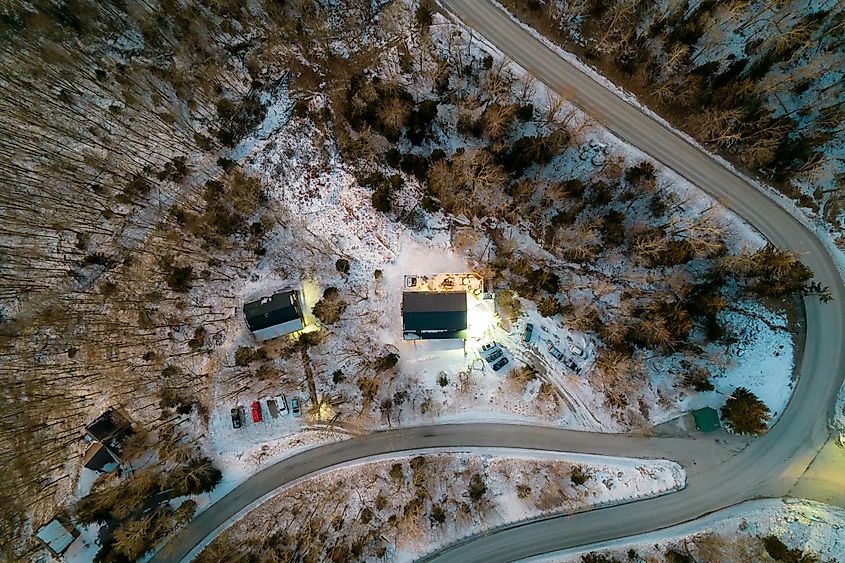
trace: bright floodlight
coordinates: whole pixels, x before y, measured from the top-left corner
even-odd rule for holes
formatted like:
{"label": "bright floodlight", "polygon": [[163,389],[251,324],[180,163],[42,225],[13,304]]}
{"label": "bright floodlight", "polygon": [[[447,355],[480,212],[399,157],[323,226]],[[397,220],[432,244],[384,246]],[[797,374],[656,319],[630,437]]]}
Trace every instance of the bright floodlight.
{"label": "bright floodlight", "polygon": [[490,304],[468,293],[468,301],[467,334],[469,338],[476,339],[482,338],[495,324],[495,315]]}

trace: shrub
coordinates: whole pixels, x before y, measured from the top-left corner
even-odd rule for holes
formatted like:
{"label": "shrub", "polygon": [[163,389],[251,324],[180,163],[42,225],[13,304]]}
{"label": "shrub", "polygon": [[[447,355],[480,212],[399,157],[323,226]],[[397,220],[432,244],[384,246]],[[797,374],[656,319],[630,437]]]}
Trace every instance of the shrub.
{"label": "shrub", "polygon": [[618,563],[618,560],[600,553],[592,552],[581,556],[582,563]]}
{"label": "shrub", "polygon": [[190,348],[194,350],[198,350],[203,347],[207,333],[206,329],[201,326],[195,329],[193,337],[188,343]]}
{"label": "shrub", "polygon": [[320,320],[323,324],[329,325],[338,321],[347,308],[348,303],[340,297],[337,289],[333,287],[329,287],[324,291],[323,296],[314,306],[312,311],[316,318]]}
{"label": "shrub", "polygon": [[432,505],[431,519],[432,523],[441,524],[445,523],[446,518],[446,514],[441,505],[436,503]]}
{"label": "shrub", "polygon": [[538,305],[538,312],[544,317],[550,317],[559,314],[562,309],[560,302],[555,298],[550,296],[543,299]]}
{"label": "shrub", "polygon": [[374,368],[378,371],[384,371],[388,370],[392,368],[397,364],[399,359],[399,355],[395,353],[389,353],[384,356],[377,358],[375,362]]}
{"label": "shrub", "polygon": [[374,208],[379,211],[386,213],[390,211],[392,207],[389,187],[383,183],[374,190],[371,196],[371,201]]}
{"label": "shrub", "polygon": [[817,556],[811,553],[805,553],[796,548],[790,548],[775,536],[770,535],[762,538],[761,539],[767,552],[773,559],[786,563],[815,563],[820,560]]}
{"label": "shrub", "polygon": [[337,271],[343,274],[348,274],[350,270],[350,264],[349,260],[341,258],[337,260],[335,264]]}
{"label": "shrub", "polygon": [[177,266],[167,260],[162,266],[164,271],[166,284],[173,290],[182,293],[186,293],[191,289],[193,277],[193,268],[190,266]]}
{"label": "shrub", "polygon": [[216,107],[217,113],[221,120],[226,121],[230,120],[236,115],[237,111],[237,107],[231,100],[224,98],[220,98],[216,103]]}
{"label": "shrub", "polygon": [[525,122],[529,121],[533,119],[534,111],[534,107],[532,103],[528,103],[519,107],[517,111],[516,116],[520,121]]}
{"label": "shrub", "polygon": [[653,189],[656,181],[655,168],[649,161],[644,161],[626,170],[625,175],[625,180],[632,186],[638,187],[642,189]]}
{"label": "shrub", "polygon": [[266,353],[263,349],[248,347],[240,347],[236,350],[235,357],[235,362],[237,366],[246,366],[255,361],[267,359]]}
{"label": "shrub", "polygon": [[414,16],[415,23],[421,33],[426,33],[432,24],[434,11],[429,1],[423,0],[415,11],[415,18]]}
{"label": "shrub", "polygon": [[571,469],[570,475],[570,479],[573,485],[578,486],[584,485],[590,477],[588,473],[584,470],[582,466],[578,465],[574,465]]}
{"label": "shrub", "polygon": [[684,384],[699,392],[714,391],[714,384],[709,380],[710,374],[706,369],[698,366],[692,368],[688,374],[684,378]]}
{"label": "shrub", "polygon": [[668,549],[665,553],[667,563],[695,563],[695,559],[691,557],[691,556],[676,549]]}
{"label": "shrub", "polygon": [[486,486],[480,474],[476,472],[471,479],[468,491],[468,495],[473,502],[479,502],[487,490]]}
{"label": "shrub", "polygon": [[222,473],[213,464],[211,459],[204,457],[192,458],[187,464],[180,465],[175,468],[167,475],[166,488],[172,489],[175,496],[181,496],[201,494],[210,491],[215,488],[222,478]]}

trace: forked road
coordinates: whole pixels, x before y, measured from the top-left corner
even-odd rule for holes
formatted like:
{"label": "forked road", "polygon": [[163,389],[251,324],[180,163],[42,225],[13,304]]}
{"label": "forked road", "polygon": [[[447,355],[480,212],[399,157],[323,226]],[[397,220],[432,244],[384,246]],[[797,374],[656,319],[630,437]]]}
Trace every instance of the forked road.
{"label": "forked road", "polygon": [[688,474],[688,487],[679,493],[575,515],[555,517],[507,528],[466,540],[430,558],[445,561],[509,561],[557,550],[645,532],[677,524],[746,499],[786,494],[828,438],[828,425],[845,372],[845,288],[832,259],[817,236],[761,192],[684,139],[619,98],[561,58],[487,0],[440,0],[445,8],[550,87],[565,94],[619,136],[696,184],[751,223],[777,246],[801,252],[803,262],[812,269],[818,282],[830,288],[835,301],[821,305],[816,298],[806,299],[807,333],[799,378],[790,403],[773,429],[754,441],[734,439],[717,443],[712,438],[684,439],[638,439],[633,437],[573,432],[539,427],[485,424],[421,427],[375,434],[307,451],[257,473],[203,512],[155,556],[152,561],[180,561],[239,512],[282,485],[334,465],[386,453],[437,447],[520,447],[672,459],[682,463]]}

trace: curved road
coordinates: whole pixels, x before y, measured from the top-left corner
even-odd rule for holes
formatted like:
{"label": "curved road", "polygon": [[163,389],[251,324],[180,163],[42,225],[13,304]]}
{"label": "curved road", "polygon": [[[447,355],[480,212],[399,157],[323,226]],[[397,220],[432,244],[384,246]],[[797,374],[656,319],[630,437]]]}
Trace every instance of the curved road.
{"label": "curved road", "polygon": [[[574,515],[553,517],[505,528],[460,542],[428,558],[446,561],[509,561],[566,548],[641,533],[681,523],[743,500],[764,496],[785,496],[829,437],[828,425],[845,372],[845,288],[833,260],[818,237],[772,200],[699,149],[615,95],[563,59],[486,0],[440,0],[446,8],[540,80],[589,112],[617,135],[696,184],[751,223],[776,245],[802,253],[802,261],[814,271],[816,280],[831,289],[834,301],[823,305],[815,298],[806,298],[807,334],[798,382],[790,402],[778,422],[767,434],[752,441],[721,434],[715,437],[641,439],[625,436],[587,433],[514,425],[451,425],[403,429],[378,433],[306,451],[257,473],[200,514],[151,560],[156,561],[180,561],[239,512],[280,486],[331,466],[380,454],[424,448],[464,446],[521,447],[590,453],[674,459],[683,464],[688,474],[688,487],[679,493]],[[813,496],[805,487],[801,494]]]}

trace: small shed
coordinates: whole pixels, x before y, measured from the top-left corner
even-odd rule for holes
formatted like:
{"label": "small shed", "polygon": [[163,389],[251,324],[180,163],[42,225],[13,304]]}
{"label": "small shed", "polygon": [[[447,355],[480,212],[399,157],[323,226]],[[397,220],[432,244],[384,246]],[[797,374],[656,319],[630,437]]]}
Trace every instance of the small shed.
{"label": "small shed", "polygon": [[257,340],[262,341],[296,332],[304,328],[304,323],[298,291],[288,290],[244,304],[243,311],[248,326],[255,336]]}
{"label": "small shed", "polygon": [[693,418],[697,429],[703,432],[709,432],[717,429],[721,427],[718,411],[716,409],[709,407],[703,407],[692,412]]}
{"label": "small shed", "polygon": [[37,532],[35,536],[53,555],[54,557],[59,558],[70,546],[81,533],[70,523],[70,519],[66,515],[60,514],[55,517]]}
{"label": "small shed", "polygon": [[[110,408],[84,428],[88,436],[95,442],[100,444],[115,460],[119,462],[119,455],[125,441],[133,432],[131,424],[127,418],[116,409]],[[101,461],[105,459],[105,454],[96,450],[92,451],[89,449],[90,455],[86,452],[89,463],[95,456]]]}
{"label": "small shed", "polygon": [[444,292],[424,291],[410,291],[403,293],[402,307],[403,325],[403,339],[408,340],[447,339],[466,339],[467,331],[467,291],[448,291]]}
{"label": "small shed", "polygon": [[109,473],[115,469],[119,461],[108,449],[98,442],[94,442],[89,446],[84,455],[82,461],[85,468],[103,473]]}

